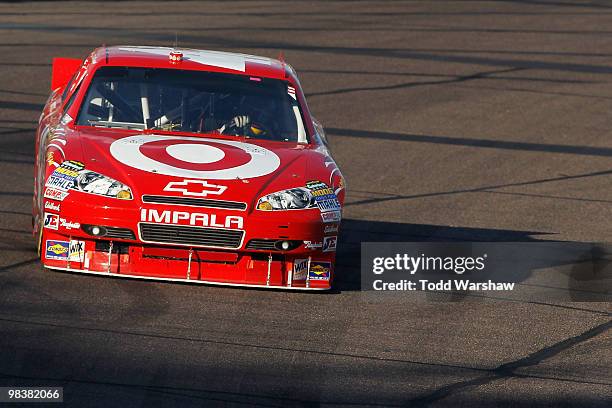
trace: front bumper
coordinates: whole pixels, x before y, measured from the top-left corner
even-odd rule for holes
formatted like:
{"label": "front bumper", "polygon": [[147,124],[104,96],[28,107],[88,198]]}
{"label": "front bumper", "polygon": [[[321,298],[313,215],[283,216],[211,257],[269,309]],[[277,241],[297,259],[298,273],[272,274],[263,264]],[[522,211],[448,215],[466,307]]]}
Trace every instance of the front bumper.
{"label": "front bumper", "polygon": [[[330,290],[334,274],[335,249],[323,251],[322,244],[327,234],[336,236],[337,232],[325,232],[332,224],[324,222],[318,210],[274,212],[230,210],[168,205],[159,205],[100,198],[91,199],[91,195],[72,193],[70,197],[62,202],[57,229],[42,228],[41,255],[43,264],[46,268],[102,275],[228,285],[294,289]],[[179,238],[170,242],[143,239],[141,225],[155,223],[164,227],[180,226],[190,228],[186,235],[192,238],[193,229],[204,227],[186,224],[194,220],[213,223],[213,214],[216,224],[222,224],[224,219],[240,217],[240,227],[223,225],[216,231],[245,231],[236,247],[227,248],[187,243]],[[254,249],[248,242],[262,240],[286,240],[300,242],[300,246],[286,251],[275,249]],[[84,226],[112,227],[116,236],[94,237]],[[170,217],[159,223],[167,211],[180,214],[178,225]],[[127,230],[133,233],[117,235],[118,230]],[[158,237],[168,237],[168,230],[163,230]],[[147,209],[155,209],[154,218],[147,213]],[[214,229],[219,225],[204,225]]]}
{"label": "front bumper", "polygon": [[[323,290],[330,289],[333,279],[334,256],[320,251],[313,251],[293,255],[239,251],[224,251],[179,247],[145,245],[138,243],[96,240],[73,236],[68,237],[58,234],[45,232],[43,239],[42,261],[44,266],[51,269],[118,277],[142,278],[236,286],[248,286],[289,289],[302,289]],[[328,271],[321,272],[322,267]]]}
{"label": "front bumper", "polygon": [[[220,219],[229,215],[240,215],[243,219],[243,235],[238,246],[234,248],[225,248],[185,243],[179,239],[172,242],[159,242],[143,239],[141,232],[141,224],[148,224],[141,216],[145,204],[140,206],[111,200],[93,205],[80,201],[65,200],[61,205],[60,221],[57,229],[43,228],[41,258],[46,268],[103,275],[215,284],[277,288],[325,290],[331,288],[334,274],[335,249],[324,251],[322,245],[325,238],[338,232],[324,233],[332,224],[323,222],[319,211],[290,211],[282,214],[276,213],[211,210]],[[248,242],[262,240],[285,240],[304,243],[287,251],[276,249],[254,249]],[[83,228],[92,225],[132,231],[132,236],[94,237]],[[163,214],[163,211],[204,211],[197,208],[162,206],[156,215]],[[170,227],[177,225],[159,224]]]}

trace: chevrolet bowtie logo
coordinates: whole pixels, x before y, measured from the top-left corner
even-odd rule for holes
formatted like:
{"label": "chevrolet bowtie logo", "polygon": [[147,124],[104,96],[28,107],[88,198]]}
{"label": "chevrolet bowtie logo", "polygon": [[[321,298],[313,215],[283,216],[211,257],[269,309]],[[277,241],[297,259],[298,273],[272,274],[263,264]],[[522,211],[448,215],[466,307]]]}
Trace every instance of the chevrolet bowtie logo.
{"label": "chevrolet bowtie logo", "polygon": [[225,186],[210,184],[204,180],[184,180],[181,182],[170,182],[164,189],[164,191],[179,192],[187,196],[205,197],[208,195],[220,195],[228,188]]}

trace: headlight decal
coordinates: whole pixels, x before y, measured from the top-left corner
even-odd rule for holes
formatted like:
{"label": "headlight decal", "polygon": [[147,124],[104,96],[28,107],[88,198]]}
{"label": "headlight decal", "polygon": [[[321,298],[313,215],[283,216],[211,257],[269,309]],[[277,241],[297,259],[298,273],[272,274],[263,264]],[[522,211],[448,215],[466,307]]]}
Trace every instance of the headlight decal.
{"label": "headlight decal", "polygon": [[264,211],[279,210],[287,210],[300,209],[315,208],[314,199],[309,189],[302,187],[298,187],[296,188],[288,189],[269,194],[261,198],[258,202],[257,208]]}
{"label": "headlight decal", "polygon": [[81,191],[90,193],[100,195],[122,199],[131,199],[132,197],[131,191],[129,187],[111,178],[90,170],[85,170],[80,173],[76,180],[76,184],[75,189]]}
{"label": "headlight decal", "polygon": [[321,213],[323,222],[328,222],[327,219],[339,220],[340,216],[341,206],[336,194],[327,184],[318,180],[314,180],[307,182],[305,187],[297,187],[280,191],[266,195],[260,198],[257,205],[257,209],[265,211],[284,210],[305,209],[318,208]]}

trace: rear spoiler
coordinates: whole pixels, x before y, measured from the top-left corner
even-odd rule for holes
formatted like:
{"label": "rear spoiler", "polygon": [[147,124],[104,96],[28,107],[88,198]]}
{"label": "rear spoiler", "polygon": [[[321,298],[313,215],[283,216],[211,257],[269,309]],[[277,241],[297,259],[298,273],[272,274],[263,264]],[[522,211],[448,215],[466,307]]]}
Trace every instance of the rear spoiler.
{"label": "rear spoiler", "polygon": [[77,70],[79,69],[83,62],[79,59],[65,58],[53,58],[52,71],[51,90],[56,90],[56,89],[65,87]]}

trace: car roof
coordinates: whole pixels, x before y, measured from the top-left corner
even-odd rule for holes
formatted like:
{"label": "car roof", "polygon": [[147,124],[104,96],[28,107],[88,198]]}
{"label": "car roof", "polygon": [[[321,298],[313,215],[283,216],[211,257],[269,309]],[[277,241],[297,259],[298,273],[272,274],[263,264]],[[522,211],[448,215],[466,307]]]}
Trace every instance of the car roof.
{"label": "car roof", "polygon": [[[92,54],[92,65],[98,65],[163,68],[230,73],[280,79],[287,78],[292,70],[287,70],[285,63],[275,59],[238,53],[195,49],[147,46],[114,46],[97,48]],[[172,52],[182,53],[182,62],[171,62],[170,56]]]}

